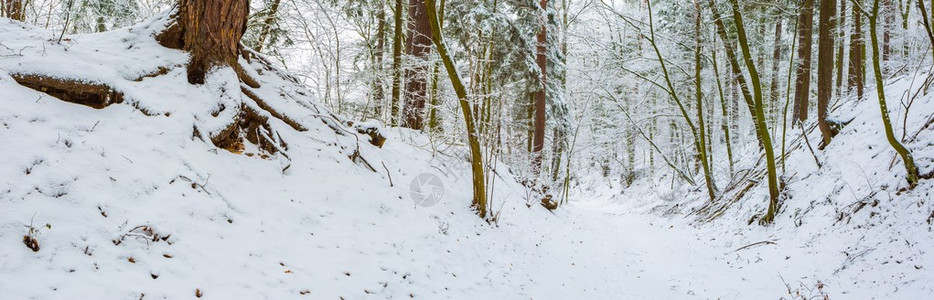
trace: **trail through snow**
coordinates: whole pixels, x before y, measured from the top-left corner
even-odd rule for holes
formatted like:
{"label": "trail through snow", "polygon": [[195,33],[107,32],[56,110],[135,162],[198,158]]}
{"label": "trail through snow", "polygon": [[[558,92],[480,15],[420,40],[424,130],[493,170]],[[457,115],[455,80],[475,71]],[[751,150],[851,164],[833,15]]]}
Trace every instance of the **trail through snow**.
{"label": "trail through snow", "polygon": [[530,260],[541,263],[530,267],[528,274],[534,277],[529,279],[537,283],[532,298],[558,299],[584,295],[593,295],[599,298],[644,299],[676,299],[694,296],[701,298],[746,298],[740,295],[754,295],[756,285],[767,295],[776,296],[776,291],[781,292],[782,284],[778,281],[749,282],[744,273],[730,266],[725,260],[733,250],[705,238],[702,230],[683,224],[669,225],[671,221],[652,216],[607,212],[611,207],[596,203],[574,203],[567,210],[568,218],[562,222],[547,222],[546,235],[541,236],[540,259]]}

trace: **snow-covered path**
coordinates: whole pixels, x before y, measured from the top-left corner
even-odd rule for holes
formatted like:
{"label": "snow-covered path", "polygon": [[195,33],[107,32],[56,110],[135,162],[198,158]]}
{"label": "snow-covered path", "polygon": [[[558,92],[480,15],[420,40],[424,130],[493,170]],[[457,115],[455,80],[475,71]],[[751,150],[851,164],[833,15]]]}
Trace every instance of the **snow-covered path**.
{"label": "snow-covered path", "polygon": [[[682,225],[666,225],[669,220],[644,215],[607,213],[607,208],[599,205],[576,204],[561,213],[569,215],[566,222],[552,222],[537,233],[541,234],[538,257],[540,264],[529,266],[529,273],[535,283],[529,293],[535,298],[567,298],[583,294],[604,297],[640,298],[657,297],[673,299],[697,296],[701,298],[713,297],[738,298],[739,285],[749,287],[750,283],[743,283],[742,272],[736,272],[723,258],[735,249],[726,249],[704,238],[700,229]],[[777,289],[781,287],[780,283],[770,283]]]}
{"label": "snow-covered path", "polygon": [[[768,299],[828,296],[832,298],[863,299],[909,299],[928,296],[933,292],[929,284],[931,255],[921,246],[929,240],[927,233],[902,239],[886,239],[857,226],[853,229],[846,225],[820,225],[812,227],[781,226],[763,227],[755,225],[737,228],[714,224],[694,225],[679,217],[668,218],[629,212],[617,205],[576,202],[558,212],[560,221],[542,223],[548,227],[536,229],[533,248],[540,252],[530,254],[530,260],[539,263],[528,268],[529,280],[536,283],[527,292],[533,299],[564,299],[582,295],[608,299]],[[890,248],[884,253],[874,252],[883,247]]]}

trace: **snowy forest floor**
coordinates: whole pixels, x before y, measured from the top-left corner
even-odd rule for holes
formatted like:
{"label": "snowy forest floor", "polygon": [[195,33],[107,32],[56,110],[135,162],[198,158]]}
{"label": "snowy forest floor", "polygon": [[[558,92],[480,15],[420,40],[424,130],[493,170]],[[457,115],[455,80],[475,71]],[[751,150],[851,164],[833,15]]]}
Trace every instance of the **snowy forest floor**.
{"label": "snowy forest floor", "polygon": [[[689,214],[660,214],[653,208],[679,202],[686,212],[704,203],[696,187],[683,187],[662,193],[647,179],[636,188],[611,197],[579,188],[569,203],[552,214],[536,203],[505,167],[496,172],[491,208],[500,213],[497,224],[485,223],[470,210],[470,176],[465,152],[457,146],[434,152],[427,136],[401,129],[386,129],[389,140],[379,149],[338,122],[306,92],[270,70],[256,75],[264,84],[260,96],[285,95],[268,104],[287,110],[308,131],[298,132],[272,117],[270,123],[289,145],[288,158],[278,154],[266,156],[249,144],[242,154],[229,153],[193,136],[192,127],[208,132],[221,126],[232,110],[211,116],[219,108],[245,105],[235,73],[222,69],[210,74],[203,86],[187,84],[183,53],[160,47],[150,37],[159,27],[159,21],[103,34],[70,36],[61,43],[48,39],[53,33],[1,19],[0,32],[7,52],[0,53],[0,264],[0,296],[11,299],[180,299],[200,295],[207,299],[376,298],[606,299],[701,298],[751,299],[808,298],[826,293],[832,298],[923,298],[934,293],[930,194],[934,187],[929,179],[909,193],[897,194],[899,168],[886,168],[891,153],[881,146],[871,100],[845,111],[859,118],[829,147],[843,158],[824,157],[827,167],[821,171],[801,167],[789,186],[790,195],[773,226],[746,225],[750,216],[763,209],[761,185],[714,222],[701,223]],[[16,83],[13,74],[36,74],[105,84],[127,95],[124,103],[97,109],[62,101]],[[432,207],[417,207],[409,198],[410,182],[421,173],[432,173],[444,180],[444,200]],[[934,106],[934,96],[920,98],[913,111],[927,116]],[[812,160],[808,152],[797,150],[788,165],[807,166]],[[934,148],[915,143],[916,155],[927,164]],[[842,159],[860,160],[868,175],[845,165]],[[24,244],[24,236],[35,238],[39,246],[35,252]],[[872,176],[870,183],[843,190],[845,185]],[[934,141],[933,130],[921,132],[919,142]],[[925,118],[912,118],[914,126]]]}

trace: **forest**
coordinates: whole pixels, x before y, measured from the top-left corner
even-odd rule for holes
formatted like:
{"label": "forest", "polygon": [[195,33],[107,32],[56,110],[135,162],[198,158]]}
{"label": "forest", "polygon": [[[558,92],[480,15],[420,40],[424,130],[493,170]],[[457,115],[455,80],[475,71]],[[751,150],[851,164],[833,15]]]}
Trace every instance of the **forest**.
{"label": "forest", "polygon": [[0,293],[15,299],[277,298],[348,299],[374,298],[629,299],[925,299],[934,293],[934,77],[934,0],[0,0]]}

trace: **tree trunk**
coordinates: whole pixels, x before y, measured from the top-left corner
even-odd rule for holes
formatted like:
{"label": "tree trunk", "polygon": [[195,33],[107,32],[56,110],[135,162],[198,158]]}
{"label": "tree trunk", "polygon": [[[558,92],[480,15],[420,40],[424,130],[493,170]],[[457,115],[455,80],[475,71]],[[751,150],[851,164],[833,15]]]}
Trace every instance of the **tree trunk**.
{"label": "tree trunk", "polygon": [[[717,9],[713,0],[708,0],[708,4],[711,8],[718,34],[723,42],[725,50],[730,67],[730,72],[733,77],[731,81],[736,83],[739,87],[740,92],[748,110],[755,124],[757,116],[753,96],[742,72],[738,57],[733,40],[729,37],[724,23],[718,10]],[[734,133],[738,131],[736,126],[738,122],[738,104],[734,100],[733,117]],[[764,146],[763,142],[760,135],[756,134],[757,139],[760,147]]]}
{"label": "tree trunk", "polygon": [[836,37],[838,40],[836,56],[836,77],[835,90],[839,97],[843,97],[843,93],[842,86],[843,88],[844,65],[846,38],[846,16],[847,0],[840,0],[839,18],[836,20],[838,21],[835,27],[837,31]]}
{"label": "tree trunk", "polygon": [[435,9],[435,0],[424,0],[430,28],[431,38],[436,47],[448,74],[451,82],[458,97],[466,127],[468,136],[468,142],[471,154],[471,163],[473,187],[473,201],[472,205],[477,211],[478,215],[482,218],[486,218],[487,204],[483,165],[479,140],[479,135],[473,121],[473,114],[467,98],[466,89],[461,80],[453,59],[448,52],[441,33],[440,24],[436,10]]}
{"label": "tree trunk", "polygon": [[239,50],[239,43],[246,29],[246,24],[249,11],[249,4],[247,0],[179,0],[178,9],[174,17],[174,23],[156,38],[165,47],[180,49],[189,52],[191,57],[188,66],[188,81],[192,84],[203,84],[207,72],[211,67],[227,65],[237,68],[237,57]]}
{"label": "tree trunk", "polygon": [[767,213],[762,219],[762,223],[768,224],[773,222],[778,209],[779,187],[777,179],[777,172],[774,153],[768,129],[764,119],[762,90],[759,77],[754,63],[751,57],[751,52],[747,40],[739,5],[737,0],[731,0],[733,8],[733,16],[740,46],[744,55],[744,60],[750,75],[750,79],[753,90],[754,100],[755,114],[753,119],[756,123],[756,131],[764,148],[766,159],[769,194],[770,198]]}
{"label": "tree trunk", "polygon": [[379,9],[377,14],[378,22],[376,40],[377,38],[377,43],[375,51],[373,51],[375,70],[374,69],[373,88],[373,99],[375,103],[374,108],[374,114],[378,120],[382,115],[385,95],[384,94],[382,77],[383,75],[383,65],[386,36],[386,21],[384,0],[378,0]]}
{"label": "tree trunk", "polygon": [[540,0],[541,14],[541,27],[537,37],[537,46],[536,61],[541,71],[541,90],[535,93],[535,102],[534,107],[535,111],[534,120],[534,133],[532,147],[532,165],[537,175],[541,168],[542,153],[544,142],[546,119],[546,88],[547,76],[546,59],[547,43],[546,28],[547,0]]}
{"label": "tree trunk", "polygon": [[[441,61],[436,61],[432,67],[431,78],[431,88],[428,126],[430,132],[439,132],[443,129],[441,125],[441,119],[438,113],[438,108],[441,104],[441,98],[440,91],[438,87],[439,75],[441,67]],[[444,26],[445,6],[445,0],[441,0],[439,9],[438,7],[439,28],[443,31]]]}
{"label": "tree trunk", "polygon": [[11,19],[19,21],[25,21],[25,15],[24,4],[25,0],[2,0],[4,5],[4,9],[3,9],[5,16]]}
{"label": "tree trunk", "polygon": [[699,136],[695,136],[696,140],[699,159],[703,168],[709,198],[712,203],[716,198],[716,187],[714,183],[708,154],[707,143],[706,126],[704,122],[703,95],[701,80],[701,71],[702,67],[701,60],[701,9],[699,0],[694,0],[695,12],[695,47],[694,51],[695,67],[695,92],[698,123]]}
{"label": "tree trunk", "polygon": [[[657,44],[654,26],[653,13],[650,2],[648,6],[649,28],[649,41],[659,62],[659,66],[662,74],[665,81],[666,87],[662,87],[671,100],[675,102],[682,117],[685,121],[694,140],[693,145],[698,156],[697,161],[706,166],[706,148],[703,142],[703,124],[699,124],[701,131],[699,132],[686,107],[678,95],[674,86],[673,81],[668,71],[666,62]],[[683,136],[675,136],[680,133],[674,119],[670,119],[670,125],[669,136],[672,144],[683,143]],[[713,184],[710,174],[709,168],[705,168],[704,173],[708,191],[711,201],[715,198],[716,192],[716,188]],[[698,114],[703,115],[701,94],[697,94],[698,100]],[[700,85],[695,85],[697,91],[700,91]],[[695,55],[699,55],[698,49],[695,49]],[[700,46],[698,41],[696,46]],[[699,77],[699,73],[694,75]],[[695,59],[700,58],[696,56]]]}
{"label": "tree trunk", "polygon": [[402,16],[403,8],[403,0],[395,0],[394,23],[393,54],[392,76],[393,80],[392,93],[392,97],[390,105],[390,122],[391,126],[398,126],[399,110],[399,104],[401,96],[402,80],[401,74],[402,42],[404,36],[403,31],[403,20]]}
{"label": "tree trunk", "polygon": [[769,108],[770,106],[769,114],[773,120],[776,119],[777,114],[777,107],[779,107],[779,96],[778,88],[780,67],[781,55],[783,51],[782,48],[782,18],[778,17],[775,23],[775,29],[771,73],[771,81],[769,89]]}
{"label": "tree trunk", "polygon": [[415,59],[414,65],[405,71],[406,87],[404,117],[406,127],[420,131],[424,125],[424,110],[427,98],[428,61],[431,51],[431,33],[424,0],[409,0],[409,22],[408,35],[406,41],[406,54]]}
{"label": "tree trunk", "polygon": [[885,93],[882,70],[880,65],[878,39],[876,30],[879,11],[879,0],[874,0],[870,20],[870,34],[873,62],[873,68],[876,85],[877,94],[881,112],[882,120],[887,140],[890,144],[902,158],[906,170],[907,180],[911,189],[918,183],[919,177],[919,172],[915,164],[913,156],[908,149],[904,147],[901,143],[895,136],[890,120],[886,102]]}
{"label": "tree trunk", "polygon": [[829,144],[831,140],[836,134],[837,130],[835,124],[828,120],[828,112],[833,90],[834,46],[834,37],[836,0],[820,0],[820,6],[819,29],[818,64],[818,80],[817,84],[818,94],[818,104],[818,123],[823,139],[822,148]]}
{"label": "tree trunk", "polygon": [[[252,90],[262,87],[257,80],[248,75],[238,60],[241,54],[245,57],[251,57],[258,52],[240,48],[240,41],[245,31],[250,3],[246,0],[178,0],[177,8],[165,29],[154,38],[165,47],[183,50],[189,52],[190,57],[187,70],[187,78],[190,84],[203,84],[207,73],[212,68],[230,67],[236,72],[237,78],[242,84],[239,94],[228,94],[237,92],[225,91],[232,101],[239,101],[238,105],[240,112],[230,120],[226,128],[201,135],[196,124],[194,136],[209,137],[213,145],[235,152],[242,150],[244,139],[271,153],[279,152],[286,149],[286,145],[277,138],[272,138],[258,134],[259,126],[275,137],[279,136],[267,121],[271,117],[281,120],[297,131],[308,130],[287,115],[270,107],[266,101]],[[268,66],[270,62],[258,57],[260,63]]]}
{"label": "tree trunk", "polygon": [[729,122],[728,118],[729,114],[727,107],[727,99],[724,95],[721,81],[719,75],[719,71],[717,59],[717,51],[715,48],[712,52],[712,64],[716,81],[717,88],[720,99],[720,105],[722,117],[721,122],[721,126],[724,136],[724,141],[726,148],[729,165],[730,175],[734,174],[734,165],[733,154],[730,135]]}
{"label": "tree trunk", "polygon": [[[934,28],[932,28],[930,19],[927,11],[924,5],[924,0],[918,0],[918,5],[920,14],[922,18],[923,25],[931,46],[932,54],[934,54]],[[934,13],[930,17],[934,19]],[[934,6],[931,7],[934,8]]]}
{"label": "tree trunk", "polygon": [[262,52],[268,37],[271,32],[276,19],[276,17],[281,0],[274,0],[268,9],[266,13],[264,22],[261,29],[259,39],[255,50],[258,52]]}
{"label": "tree trunk", "polygon": [[798,64],[796,74],[796,84],[794,105],[793,120],[796,122],[802,122],[806,120],[808,116],[809,97],[811,72],[812,44],[813,10],[813,0],[801,0],[798,19],[799,40],[798,53]]}
{"label": "tree trunk", "polygon": [[851,35],[850,42],[849,64],[848,89],[851,90],[856,89],[857,95],[857,99],[861,100],[863,98],[865,70],[864,66],[865,48],[862,33],[862,18],[859,11],[860,7],[854,5],[853,10],[853,31]]}

